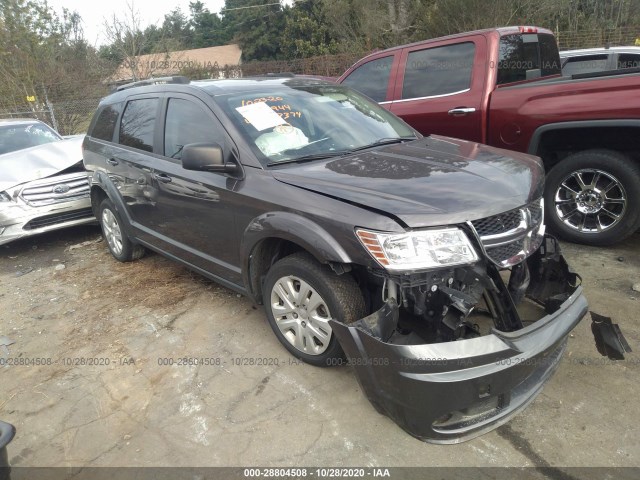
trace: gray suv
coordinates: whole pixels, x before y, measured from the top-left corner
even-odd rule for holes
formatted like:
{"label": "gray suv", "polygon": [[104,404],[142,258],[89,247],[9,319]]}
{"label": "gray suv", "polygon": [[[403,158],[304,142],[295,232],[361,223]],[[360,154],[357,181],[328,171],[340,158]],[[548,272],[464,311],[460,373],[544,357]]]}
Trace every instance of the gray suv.
{"label": "gray suv", "polygon": [[369,401],[413,435],[433,443],[455,443],[494,428],[528,405],[558,366],[570,332],[588,310],[577,275],[569,269],[555,240],[544,233],[542,196],[544,173],[539,158],[451,138],[422,135],[370,99],[346,87],[310,78],[266,78],[190,82],[180,79],[126,85],[101,101],[84,142],[84,160],[90,179],[92,204],[113,257],[123,262],[138,259],[148,247],[264,305],[266,316],[276,336],[290,353],[314,366],[352,364]]}

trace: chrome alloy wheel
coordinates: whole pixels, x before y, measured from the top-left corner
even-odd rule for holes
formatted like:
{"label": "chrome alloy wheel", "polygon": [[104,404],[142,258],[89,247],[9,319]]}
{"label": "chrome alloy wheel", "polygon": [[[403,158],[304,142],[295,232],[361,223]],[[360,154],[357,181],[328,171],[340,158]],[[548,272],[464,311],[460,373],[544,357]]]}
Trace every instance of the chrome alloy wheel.
{"label": "chrome alloy wheel", "polygon": [[272,288],[270,306],[277,326],[284,337],[299,351],[311,355],[321,355],[328,347],[331,339],[332,331],[328,322],[332,318],[326,303],[316,290],[303,280],[294,276],[286,276],[277,280]]}
{"label": "chrome alloy wheel", "polygon": [[561,182],[555,194],[555,212],[559,219],[568,227],[581,233],[596,233],[605,231],[618,224],[623,217],[627,206],[627,196],[623,186],[612,174],[596,169],[583,169],[571,173]]}
{"label": "chrome alloy wheel", "polygon": [[102,223],[106,239],[111,249],[116,255],[120,255],[123,250],[122,233],[118,222],[115,216],[111,210],[107,208],[105,208],[102,213]]}

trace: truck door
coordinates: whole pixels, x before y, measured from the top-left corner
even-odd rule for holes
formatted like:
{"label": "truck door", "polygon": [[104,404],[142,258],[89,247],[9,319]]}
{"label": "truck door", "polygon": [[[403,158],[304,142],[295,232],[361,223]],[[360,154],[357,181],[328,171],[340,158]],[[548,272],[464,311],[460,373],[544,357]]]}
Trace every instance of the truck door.
{"label": "truck door", "polygon": [[403,49],[397,73],[394,95],[390,110],[423,134],[437,134],[483,142],[483,97],[486,73],[487,51],[485,36],[478,35],[463,38],[453,44],[450,40],[431,44],[427,47],[420,45]]}

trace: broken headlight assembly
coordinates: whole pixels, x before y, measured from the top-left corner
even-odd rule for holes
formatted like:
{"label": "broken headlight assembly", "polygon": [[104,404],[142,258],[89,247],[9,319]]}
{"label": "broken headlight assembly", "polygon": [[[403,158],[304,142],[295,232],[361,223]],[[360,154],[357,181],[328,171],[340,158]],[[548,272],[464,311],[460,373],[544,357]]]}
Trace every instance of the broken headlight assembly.
{"label": "broken headlight assembly", "polygon": [[479,258],[471,243],[465,233],[458,228],[445,228],[428,230],[410,231],[402,234],[371,231],[357,228],[356,234],[362,244],[378,263],[388,271],[406,271],[469,264],[475,263]]}

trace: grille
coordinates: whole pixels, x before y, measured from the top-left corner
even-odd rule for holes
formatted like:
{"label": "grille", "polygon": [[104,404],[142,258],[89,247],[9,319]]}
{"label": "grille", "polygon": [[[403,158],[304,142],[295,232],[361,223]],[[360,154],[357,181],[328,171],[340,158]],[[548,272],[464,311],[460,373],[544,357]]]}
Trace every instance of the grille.
{"label": "grille", "polygon": [[24,225],[23,229],[28,230],[32,230],[42,228],[67,222],[77,220],[93,217],[93,212],[90,206],[88,208],[67,212],[47,215],[35,218],[31,220],[26,224]]}
{"label": "grille", "polygon": [[473,225],[480,237],[491,235],[501,234],[514,229],[519,225],[522,220],[522,214],[519,208],[507,212],[478,220],[472,222]]}
{"label": "grille", "polygon": [[[525,206],[496,215],[474,221],[472,223],[485,247],[486,252],[490,259],[501,267],[513,265],[521,261],[538,248],[539,244],[537,240],[533,241],[534,232],[538,232],[543,219],[543,209],[539,199]],[[526,229],[514,230],[520,226],[523,220],[527,220]]]}
{"label": "grille", "polygon": [[[26,203],[32,206],[39,206],[52,204],[84,198],[89,196],[91,190],[85,173],[61,177],[59,176],[33,182],[26,186],[22,191],[21,196]],[[55,191],[58,186],[61,193]]]}
{"label": "grille", "polygon": [[530,204],[529,203],[528,208],[530,213],[532,225],[538,225],[542,221],[543,217],[543,211],[542,207],[539,202],[534,202]]}
{"label": "grille", "polygon": [[500,264],[512,258],[520,253],[524,250],[524,239],[522,239],[500,246],[487,249],[487,253],[492,260]]}

